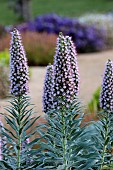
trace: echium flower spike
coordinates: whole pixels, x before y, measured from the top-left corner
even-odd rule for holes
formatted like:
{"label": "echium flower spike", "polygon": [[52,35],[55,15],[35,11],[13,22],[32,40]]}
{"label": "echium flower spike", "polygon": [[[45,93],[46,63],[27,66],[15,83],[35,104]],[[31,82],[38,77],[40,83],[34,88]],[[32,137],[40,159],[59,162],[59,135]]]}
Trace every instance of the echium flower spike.
{"label": "echium flower spike", "polygon": [[102,87],[100,97],[100,105],[103,110],[109,112],[109,113],[113,112],[113,62],[110,60],[108,60],[108,63],[107,61],[105,71],[104,73]]}
{"label": "echium flower spike", "polygon": [[28,85],[29,76],[28,69],[27,61],[24,49],[22,44],[21,37],[19,31],[15,28],[12,33],[12,37],[10,51],[10,73],[11,89],[11,94],[13,94],[15,96],[20,96],[28,93],[29,90]]}
{"label": "echium flower spike", "polygon": [[64,37],[66,38],[68,51],[68,59],[70,62],[72,73],[74,84],[75,95],[76,97],[79,93],[80,78],[78,66],[77,55],[76,48],[74,44],[71,39],[72,38],[68,36]]}
{"label": "echium flower spike", "polygon": [[46,113],[52,109],[53,107],[53,65],[48,65],[46,69],[46,74],[44,83],[43,96],[43,100],[42,98],[43,102],[43,111]]}
{"label": "echium flower spike", "polygon": [[[76,58],[76,51],[73,51],[76,49],[72,49],[70,52],[71,47],[73,47],[72,45],[70,48],[71,43],[70,38],[64,36],[60,33],[58,38],[57,40],[57,44],[56,53],[54,57],[54,81],[53,90],[54,100],[53,105],[54,103],[54,108],[60,108],[60,106],[63,106],[68,108],[70,104],[73,100],[74,98],[78,93],[79,88],[78,87],[79,81],[78,75],[77,77],[75,74],[74,76],[75,72],[78,74],[78,67],[76,71],[76,68],[73,68],[77,65]],[[76,77],[78,82],[76,82],[75,77]],[[73,59],[70,58],[73,57]],[[77,87],[74,86],[78,85],[77,86]]]}

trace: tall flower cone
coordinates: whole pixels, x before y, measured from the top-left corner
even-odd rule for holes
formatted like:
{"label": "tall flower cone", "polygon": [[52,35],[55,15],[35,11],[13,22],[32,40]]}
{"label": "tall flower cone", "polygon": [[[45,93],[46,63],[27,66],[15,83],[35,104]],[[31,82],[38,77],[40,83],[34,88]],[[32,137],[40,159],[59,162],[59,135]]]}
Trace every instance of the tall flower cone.
{"label": "tall flower cone", "polygon": [[106,63],[105,71],[104,73],[102,87],[100,97],[100,105],[102,109],[108,112],[113,112],[113,62],[111,60],[107,60],[109,61]]}
{"label": "tall flower cone", "polygon": [[46,69],[46,74],[44,83],[43,98],[43,111],[46,113],[52,109],[53,107],[53,65],[48,65]]}
{"label": "tall flower cone", "polygon": [[28,87],[28,83],[29,77],[28,70],[27,61],[24,49],[22,44],[21,37],[19,31],[15,28],[12,33],[12,37],[10,51],[10,73],[11,89],[11,94],[13,94],[15,96],[20,96],[24,94],[27,94],[29,89]]}
{"label": "tall flower cone", "polygon": [[[70,38],[66,36],[66,37],[64,36],[60,33],[58,38],[57,41],[56,53],[54,57],[54,83],[53,88],[54,104],[54,108],[60,108],[61,104],[62,105],[67,108],[69,107],[70,103],[72,103],[72,102],[74,98],[78,93],[79,89],[79,77],[78,70],[77,63],[75,59],[76,59],[76,53],[75,48],[73,48],[73,43],[72,45],[71,40]],[[75,72],[76,72],[78,77],[77,78],[78,83],[75,83],[75,80],[76,76]],[[72,47],[73,49],[71,49]],[[77,88],[76,86],[77,84]]]}
{"label": "tall flower cone", "polygon": [[71,41],[71,37],[67,36],[64,38],[66,38],[68,51],[68,58],[70,61],[70,65],[72,66],[70,66],[72,71],[72,75],[74,83],[75,92],[75,96],[78,96],[79,92],[80,78],[78,66],[77,55],[76,48],[72,40]]}

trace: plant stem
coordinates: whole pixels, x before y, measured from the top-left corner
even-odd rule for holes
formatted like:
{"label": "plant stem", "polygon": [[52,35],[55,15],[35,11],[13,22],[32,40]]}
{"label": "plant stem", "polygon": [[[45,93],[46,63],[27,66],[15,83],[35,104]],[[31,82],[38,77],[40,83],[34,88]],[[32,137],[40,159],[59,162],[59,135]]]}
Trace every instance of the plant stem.
{"label": "plant stem", "polygon": [[20,133],[21,123],[20,119],[21,115],[20,102],[21,98],[19,95],[18,100],[18,136],[19,134],[18,139],[18,149],[17,162],[17,170],[21,170],[21,159],[20,161],[21,157],[21,134]]}
{"label": "plant stem", "polygon": [[63,139],[63,148],[64,156],[65,170],[68,170],[67,163],[68,165],[67,157],[66,159],[67,148],[67,144],[66,131],[66,127],[64,115],[64,111],[62,111],[62,115],[63,129],[63,136],[64,134]]}
{"label": "plant stem", "polygon": [[109,113],[107,113],[106,126],[105,139],[103,150],[102,156],[102,160],[100,170],[102,170],[104,165],[105,154],[106,152],[107,146],[106,141],[108,137],[109,129]]}

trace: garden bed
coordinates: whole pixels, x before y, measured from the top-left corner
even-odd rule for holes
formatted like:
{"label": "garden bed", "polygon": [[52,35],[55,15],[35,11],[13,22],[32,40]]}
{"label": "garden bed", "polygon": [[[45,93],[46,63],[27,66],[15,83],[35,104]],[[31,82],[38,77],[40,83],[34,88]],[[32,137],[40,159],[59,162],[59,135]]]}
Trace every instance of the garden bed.
{"label": "garden bed", "polygon": [[[81,81],[80,84],[80,97],[84,104],[86,104],[89,102],[92,97],[92,95],[97,88],[101,85],[102,76],[104,69],[106,61],[109,59],[113,60],[113,50],[110,50],[106,51],[97,53],[81,54],[78,55],[78,60],[80,72]],[[41,115],[45,114],[42,111],[42,95],[44,79],[46,68],[44,67],[32,67],[32,75],[30,83],[30,93],[33,102],[36,106],[35,111],[36,109],[36,115]],[[7,99],[3,100],[0,100],[0,104],[2,107],[6,105],[6,101]]]}

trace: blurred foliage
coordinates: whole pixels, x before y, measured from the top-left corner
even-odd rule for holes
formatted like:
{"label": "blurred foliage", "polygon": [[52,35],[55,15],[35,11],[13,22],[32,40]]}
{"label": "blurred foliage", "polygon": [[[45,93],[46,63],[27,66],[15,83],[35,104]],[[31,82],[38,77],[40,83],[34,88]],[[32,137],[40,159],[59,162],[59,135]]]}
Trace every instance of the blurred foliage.
{"label": "blurred foliage", "polygon": [[53,57],[55,48],[56,40],[57,37],[54,35],[49,35],[45,33],[41,34],[33,32],[26,32],[22,34],[23,43],[24,45],[28,60],[28,65],[31,66],[45,66],[49,63],[52,63],[53,61]]}
{"label": "blurred foliage", "polygon": [[31,15],[31,0],[8,0],[9,5],[10,9],[12,9],[18,17],[19,20],[22,21],[27,21],[31,20],[32,16]]}
{"label": "blurred foliage", "polygon": [[93,113],[97,113],[101,110],[100,105],[99,99],[100,97],[100,92],[101,88],[99,87],[94,93],[91,100],[88,104],[88,109],[87,107],[88,112]]}
{"label": "blurred foliage", "polygon": [[0,24],[0,38],[6,34],[6,31],[4,26]]}
{"label": "blurred foliage", "polygon": [[[96,12],[100,13],[104,13],[108,12],[113,11],[112,6],[113,8],[113,1],[111,0],[93,0],[95,1],[87,0],[64,0],[57,2],[59,1],[53,0],[46,0],[48,1],[42,0],[32,0],[32,13],[34,17],[38,15],[46,13],[50,13],[54,12],[58,14],[63,16],[67,16],[76,17],[84,14],[85,13],[91,12],[96,13]],[[18,22],[18,18],[11,9],[8,5],[10,0],[0,0],[0,22],[3,24],[14,24]],[[54,6],[54,11],[53,9]]]}
{"label": "blurred foliage", "polygon": [[[54,52],[55,48],[56,40],[57,36],[53,35],[54,34],[49,35],[46,33],[42,33],[42,34],[34,32],[23,32],[22,34],[22,38],[26,53],[28,60],[28,65],[31,66],[44,66],[48,64],[48,63],[52,63],[53,61]],[[2,38],[0,42],[0,51],[4,51],[4,50],[9,48],[10,37],[9,33],[8,35]]]}
{"label": "blurred foliage", "polygon": [[0,98],[6,98],[9,94],[9,84],[10,86],[9,77],[9,54],[8,50],[4,50],[6,51],[0,52]]}
{"label": "blurred foliage", "polygon": [[2,65],[7,66],[9,65],[9,51],[7,49],[4,51],[0,52],[0,63],[2,63]]}
{"label": "blurred foliage", "polygon": [[0,98],[4,98],[8,97],[9,93],[9,84],[10,86],[9,79],[9,68],[8,67],[4,67],[4,65],[2,64],[0,64]]}
{"label": "blurred foliage", "polygon": [[81,16],[79,19],[80,22],[84,24],[88,24],[87,25],[96,27],[97,29],[101,29],[105,30],[105,37],[106,47],[108,48],[113,47],[113,15],[111,14],[86,14],[88,15]]}
{"label": "blurred foliage", "polygon": [[59,35],[59,32],[61,32],[65,35],[71,36],[74,43],[75,43],[77,50],[77,52],[83,53],[88,52],[92,52],[99,51],[103,49],[104,49],[105,43],[105,32],[103,29],[103,28],[98,29],[93,26],[90,26],[83,23],[81,23],[76,19],[71,18],[67,17],[63,17],[58,15],[54,13],[50,14],[47,14],[36,17],[34,21],[26,23],[27,24],[21,24],[17,26],[17,29],[21,31],[34,31],[42,33],[42,32],[46,32],[49,34],[54,34]]}

